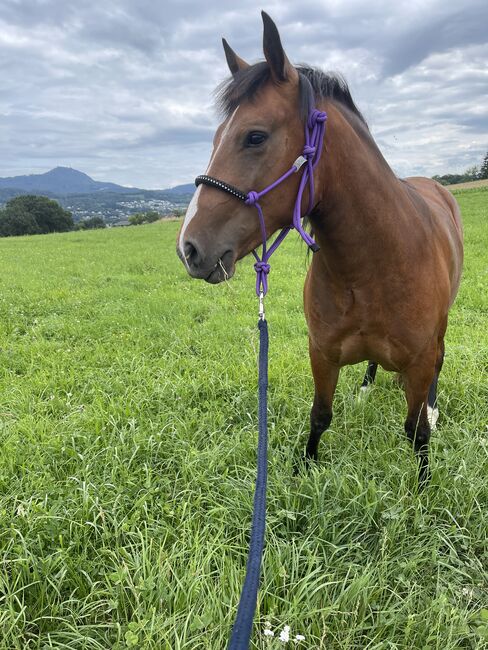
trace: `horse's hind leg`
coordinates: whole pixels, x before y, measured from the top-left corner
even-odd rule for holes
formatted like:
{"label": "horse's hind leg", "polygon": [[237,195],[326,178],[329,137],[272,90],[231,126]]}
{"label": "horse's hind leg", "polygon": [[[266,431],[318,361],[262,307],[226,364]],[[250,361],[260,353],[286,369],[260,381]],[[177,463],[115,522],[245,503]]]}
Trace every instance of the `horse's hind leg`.
{"label": "horse's hind leg", "polygon": [[427,408],[429,389],[434,379],[437,348],[426,352],[421,363],[410,366],[402,375],[404,380],[408,409],[407,418],[405,422],[405,432],[413,444],[414,451],[418,461],[419,471],[418,478],[420,487],[423,487],[430,477],[428,450],[431,430],[428,419]]}
{"label": "horse's hind leg", "polygon": [[360,391],[358,396],[358,400],[361,401],[361,399],[367,392],[370,384],[374,382],[378,365],[375,361],[368,361],[367,369],[366,370],[363,381],[360,387]]}
{"label": "horse's hind leg", "polygon": [[366,372],[362,383],[360,388],[366,388],[370,384],[374,382],[378,365],[375,361],[368,361]]}
{"label": "horse's hind leg", "polygon": [[311,459],[316,460],[318,456],[317,450],[321,435],[329,426],[332,419],[332,406],[333,398],[339,375],[339,367],[332,365],[322,357],[319,351],[313,350],[310,346],[310,357],[315,387],[315,394],[310,416],[310,434],[306,448],[306,459]]}
{"label": "horse's hind leg", "polygon": [[439,374],[442,368],[444,358],[445,348],[443,339],[440,339],[438,349],[434,377],[430,386],[428,396],[428,403],[427,410],[428,418],[431,430],[435,430],[437,421],[439,416],[439,412],[437,404],[437,387]]}

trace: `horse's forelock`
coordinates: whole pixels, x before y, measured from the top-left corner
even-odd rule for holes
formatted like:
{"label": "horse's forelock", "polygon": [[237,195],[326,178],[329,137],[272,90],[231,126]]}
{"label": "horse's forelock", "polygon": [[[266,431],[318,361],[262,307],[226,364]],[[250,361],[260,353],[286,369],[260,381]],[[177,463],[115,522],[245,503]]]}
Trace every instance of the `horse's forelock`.
{"label": "horse's forelock", "polygon": [[[353,100],[347,83],[341,75],[336,73],[326,73],[319,69],[304,65],[300,65],[295,67],[299,74],[299,111],[302,119],[306,120],[312,107],[321,99],[330,98],[343,105],[357,115],[365,125],[366,122]],[[244,101],[253,101],[261,89],[268,83],[273,83],[271,72],[267,61],[261,61],[242,70],[223,82],[217,87],[215,95],[218,111],[224,118],[228,118],[238,105]]]}

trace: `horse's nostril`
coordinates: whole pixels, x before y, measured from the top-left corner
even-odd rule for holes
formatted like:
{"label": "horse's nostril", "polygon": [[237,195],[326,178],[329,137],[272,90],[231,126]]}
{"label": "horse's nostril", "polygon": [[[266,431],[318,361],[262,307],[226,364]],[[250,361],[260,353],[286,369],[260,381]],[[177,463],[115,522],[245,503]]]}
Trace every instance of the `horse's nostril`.
{"label": "horse's nostril", "polygon": [[199,261],[199,254],[197,249],[190,241],[186,241],[183,247],[185,258],[188,265],[193,267],[197,265]]}

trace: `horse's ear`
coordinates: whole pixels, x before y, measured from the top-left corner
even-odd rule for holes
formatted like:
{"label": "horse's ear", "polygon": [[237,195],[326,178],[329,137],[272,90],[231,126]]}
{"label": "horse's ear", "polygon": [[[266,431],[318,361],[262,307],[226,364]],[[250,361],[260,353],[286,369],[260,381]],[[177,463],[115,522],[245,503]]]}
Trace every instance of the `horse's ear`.
{"label": "horse's ear", "polygon": [[233,76],[235,75],[240,71],[249,68],[249,64],[238,56],[229,45],[225,38],[222,38],[222,42],[228,66]]}
{"label": "horse's ear", "polygon": [[274,22],[266,12],[261,11],[264,29],[263,36],[263,49],[266,60],[270,67],[272,75],[275,81],[279,82],[288,81],[294,81],[298,82],[298,72],[289,61],[283,48],[278,30]]}

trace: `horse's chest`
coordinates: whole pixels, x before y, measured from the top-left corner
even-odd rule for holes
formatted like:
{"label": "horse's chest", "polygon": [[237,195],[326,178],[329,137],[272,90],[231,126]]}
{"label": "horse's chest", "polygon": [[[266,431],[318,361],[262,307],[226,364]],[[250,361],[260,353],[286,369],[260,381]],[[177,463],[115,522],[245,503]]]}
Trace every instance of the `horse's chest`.
{"label": "horse's chest", "polygon": [[313,347],[319,350],[332,362],[340,366],[354,364],[366,360],[374,360],[387,370],[399,370],[404,366],[411,353],[411,348],[417,347],[417,342],[412,340],[411,329],[405,328],[400,314],[388,313],[381,308],[381,303],[373,302],[368,305],[352,299],[349,305],[341,311],[336,304],[321,304],[320,309],[309,308],[307,315],[310,339]]}

